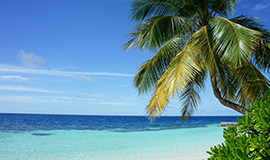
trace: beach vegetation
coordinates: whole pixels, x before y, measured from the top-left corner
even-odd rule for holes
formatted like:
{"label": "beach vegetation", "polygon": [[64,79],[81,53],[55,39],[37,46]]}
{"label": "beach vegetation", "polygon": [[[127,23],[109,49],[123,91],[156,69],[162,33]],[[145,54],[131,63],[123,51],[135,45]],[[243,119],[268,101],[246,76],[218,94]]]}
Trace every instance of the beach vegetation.
{"label": "beach vegetation", "polygon": [[130,17],[132,21],[137,23],[129,34],[130,38],[128,42],[124,45],[124,49],[128,50],[135,47],[140,51],[155,52],[154,56],[141,65],[133,79],[134,85],[140,95],[152,93],[152,96],[146,107],[146,113],[152,119],[162,113],[168,105],[171,98],[179,99],[182,103],[181,113],[183,118],[188,117],[196,110],[201,101],[201,93],[205,88],[205,84],[208,79],[211,83],[214,95],[219,101],[223,105],[243,114],[246,114],[246,106],[253,104],[257,101],[265,99],[264,93],[268,90],[270,83],[268,79],[264,76],[264,72],[269,73],[270,59],[270,33],[260,22],[258,18],[251,17],[243,15],[231,18],[235,10],[235,6],[238,0],[133,0],[130,9]]}
{"label": "beach vegetation", "polygon": [[224,129],[223,138],[224,136],[224,142],[216,146],[210,148],[210,151],[207,151],[207,153],[212,156],[208,160],[222,160],[226,159],[230,160],[269,160],[270,158],[270,99],[270,91],[268,91],[266,100],[259,102],[250,106],[246,108],[247,114],[237,119],[239,120],[237,126],[229,127]]}

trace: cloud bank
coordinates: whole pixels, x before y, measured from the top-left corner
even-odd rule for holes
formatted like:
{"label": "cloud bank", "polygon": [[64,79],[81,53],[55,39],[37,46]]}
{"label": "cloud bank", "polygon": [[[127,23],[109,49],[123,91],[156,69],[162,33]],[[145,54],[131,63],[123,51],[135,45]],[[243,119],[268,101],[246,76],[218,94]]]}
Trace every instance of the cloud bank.
{"label": "cloud bank", "polygon": [[32,69],[21,67],[8,65],[4,65],[0,64],[0,72],[9,73],[22,73],[35,74],[46,75],[61,76],[74,77],[78,75],[84,75],[101,76],[113,76],[128,77],[132,77],[135,75],[129,74],[116,73],[100,72],[71,72],[58,70],[54,70],[36,69]]}
{"label": "cloud bank", "polygon": [[26,78],[19,75],[2,75],[1,77],[0,75],[0,80],[9,81],[26,81],[31,79],[27,78]]}
{"label": "cloud bank", "polygon": [[0,90],[15,91],[23,91],[34,92],[38,92],[53,93],[60,93],[57,91],[46,90],[35,88],[26,87],[20,86],[0,86]]}
{"label": "cloud bank", "polygon": [[36,98],[32,96],[18,96],[4,95],[0,95],[0,101],[11,102],[48,102],[47,100]]}

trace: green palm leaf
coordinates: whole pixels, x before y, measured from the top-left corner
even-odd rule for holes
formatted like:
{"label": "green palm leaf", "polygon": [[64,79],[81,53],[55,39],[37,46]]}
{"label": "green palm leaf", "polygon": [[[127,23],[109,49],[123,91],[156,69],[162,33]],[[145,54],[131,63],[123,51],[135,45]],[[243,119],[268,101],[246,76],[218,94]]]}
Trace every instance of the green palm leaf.
{"label": "green palm leaf", "polygon": [[236,78],[239,82],[239,89],[237,97],[239,103],[246,106],[254,103],[257,101],[264,99],[264,93],[269,89],[270,85],[269,81],[256,67],[251,64],[247,65],[245,65],[234,69],[235,75],[235,80]]}
{"label": "green palm leaf", "polygon": [[193,26],[193,22],[186,18],[177,16],[154,16],[140,25],[138,25],[130,35],[132,36],[131,40],[127,42],[124,46],[126,50],[131,48],[136,44],[137,49],[142,50],[146,50],[151,51],[155,50],[163,45],[169,40],[177,35],[178,37],[188,35],[195,32],[194,31]]}
{"label": "green palm leaf", "polygon": [[222,55],[222,57],[223,61],[227,61],[236,65],[242,65],[243,63],[247,63],[252,56],[253,51],[255,48],[256,44],[256,40],[260,34],[260,32],[255,31],[235,23],[227,19],[220,17],[215,17],[210,23],[210,24],[213,29],[214,41],[212,42],[216,42],[214,46],[216,53]]}
{"label": "green palm leaf", "polygon": [[169,41],[165,43],[163,47],[159,49],[159,51],[149,60],[144,63],[139,69],[137,73],[134,77],[134,85],[137,89],[138,87],[138,92],[139,94],[143,94],[147,93],[151,90],[153,89],[159,79],[167,68],[172,59],[175,57],[176,53],[180,52],[181,50],[181,45],[179,45],[183,43],[183,38],[186,38],[184,37],[180,37],[176,36]]}
{"label": "green palm leaf", "polygon": [[157,115],[158,115],[164,111],[164,109],[167,105],[170,98],[171,97],[179,97],[181,93],[186,88],[184,88],[188,83],[188,81],[190,81],[195,78],[196,74],[202,70],[201,66],[200,66],[199,62],[192,58],[194,50],[193,51],[191,47],[186,47],[184,50],[177,54],[170,64],[168,68],[163,75],[159,80],[155,88],[155,91],[151,99],[146,107],[146,111],[148,115],[152,120],[156,114]]}

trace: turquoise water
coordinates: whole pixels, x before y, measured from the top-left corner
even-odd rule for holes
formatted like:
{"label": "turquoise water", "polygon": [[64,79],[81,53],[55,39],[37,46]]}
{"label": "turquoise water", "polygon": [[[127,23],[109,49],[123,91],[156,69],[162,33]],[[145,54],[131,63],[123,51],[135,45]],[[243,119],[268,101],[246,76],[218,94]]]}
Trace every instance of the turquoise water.
{"label": "turquoise water", "polygon": [[0,160],[90,160],[184,160],[194,160],[205,159],[209,156],[205,153],[210,147],[221,143],[223,140],[222,133],[224,128],[217,126],[221,121],[229,122],[237,121],[237,117],[232,117],[228,116],[222,117],[191,117],[190,121],[186,122],[181,121],[181,117],[161,117],[151,124],[146,116],[87,116],[65,115],[48,115],[26,114],[0,114]]}
{"label": "turquoise water", "polygon": [[223,140],[222,136],[223,128],[218,126],[218,123],[212,123],[203,127],[159,130],[155,131],[147,131],[121,132],[106,130],[77,130],[73,129],[65,130],[35,130],[24,132],[17,131],[13,132],[0,131],[0,160],[27,160],[68,159],[80,159],[84,160],[88,159],[95,160],[121,160],[164,159],[202,159],[208,156],[205,152],[211,147],[222,142]]}

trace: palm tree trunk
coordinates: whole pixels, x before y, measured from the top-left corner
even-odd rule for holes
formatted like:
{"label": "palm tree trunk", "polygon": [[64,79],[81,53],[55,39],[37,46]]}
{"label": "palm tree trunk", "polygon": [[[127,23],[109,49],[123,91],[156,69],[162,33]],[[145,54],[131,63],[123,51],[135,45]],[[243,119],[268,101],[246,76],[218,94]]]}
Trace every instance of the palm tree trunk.
{"label": "palm tree trunk", "polygon": [[211,75],[211,85],[212,83],[213,92],[215,96],[219,101],[221,104],[234,110],[244,115],[248,112],[246,111],[244,106],[242,106],[230,101],[223,98],[221,96],[216,80],[216,78],[213,78]]}

